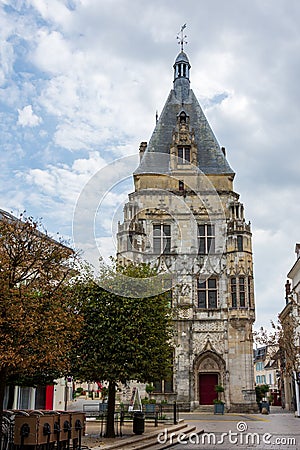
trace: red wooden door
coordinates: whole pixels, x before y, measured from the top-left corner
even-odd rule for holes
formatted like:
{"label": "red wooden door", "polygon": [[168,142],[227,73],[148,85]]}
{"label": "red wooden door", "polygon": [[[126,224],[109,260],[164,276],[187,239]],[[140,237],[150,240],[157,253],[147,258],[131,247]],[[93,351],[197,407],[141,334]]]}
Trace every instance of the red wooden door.
{"label": "red wooden door", "polygon": [[216,387],[214,386],[218,384],[218,374],[210,373],[206,374],[199,374],[199,403],[202,405],[211,405],[213,404],[213,400],[217,398],[217,394],[214,389]]}
{"label": "red wooden door", "polygon": [[46,388],[45,409],[49,410],[53,410],[54,390],[54,385],[47,385]]}

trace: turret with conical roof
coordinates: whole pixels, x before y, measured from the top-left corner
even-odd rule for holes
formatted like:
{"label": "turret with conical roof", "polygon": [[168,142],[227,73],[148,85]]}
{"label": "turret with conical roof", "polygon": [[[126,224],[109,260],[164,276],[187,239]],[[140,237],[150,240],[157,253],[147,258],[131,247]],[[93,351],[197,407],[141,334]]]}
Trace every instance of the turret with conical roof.
{"label": "turret with conical roof", "polygon": [[174,87],[175,95],[178,94],[178,97],[182,100],[188,97],[189,92],[190,88],[189,71],[191,67],[187,56],[185,52],[181,51],[178,55],[175,61],[174,66]]}

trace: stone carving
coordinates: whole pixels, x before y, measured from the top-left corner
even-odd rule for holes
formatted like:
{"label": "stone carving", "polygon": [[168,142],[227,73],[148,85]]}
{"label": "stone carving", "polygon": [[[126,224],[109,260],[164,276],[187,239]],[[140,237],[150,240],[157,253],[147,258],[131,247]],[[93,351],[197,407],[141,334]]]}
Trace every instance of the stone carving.
{"label": "stone carving", "polygon": [[220,332],[224,331],[224,322],[222,321],[210,320],[212,321],[200,322],[202,323],[197,322],[194,324],[193,329],[194,332],[204,333],[211,332]]}
{"label": "stone carving", "polygon": [[209,371],[218,370],[219,368],[215,361],[210,358],[208,358],[201,362],[201,363],[199,367],[199,371]]}
{"label": "stone carving", "polygon": [[191,286],[189,284],[185,283],[181,285],[180,290],[180,295],[183,296],[189,295],[191,288]]}
{"label": "stone carving", "polygon": [[[212,335],[208,333],[204,335],[202,333],[198,333],[193,335],[194,347],[194,352],[195,354],[200,353],[204,351],[210,350],[210,349],[220,354],[224,353],[225,348],[224,346],[225,338],[223,333],[216,333],[214,331]],[[209,341],[209,345],[208,347],[208,343]]]}

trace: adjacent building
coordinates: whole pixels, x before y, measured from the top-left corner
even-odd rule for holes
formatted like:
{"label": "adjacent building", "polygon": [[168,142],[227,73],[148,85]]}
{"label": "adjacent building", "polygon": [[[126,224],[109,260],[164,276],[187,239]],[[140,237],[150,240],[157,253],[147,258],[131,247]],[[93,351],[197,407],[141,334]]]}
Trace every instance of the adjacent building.
{"label": "adjacent building", "polygon": [[119,226],[117,235],[118,249],[118,259],[124,263],[130,261],[151,263],[166,275],[165,289],[170,289],[175,316],[174,323],[175,331],[173,376],[168,380],[157,380],[154,395],[161,399],[186,403],[192,409],[211,404],[216,397],[215,385],[221,385],[225,388],[224,399],[228,412],[251,412],[257,409],[254,386],[252,327],[255,315],[251,225],[245,218],[244,207],[233,185],[235,174],[227,160],[225,148],[220,146],[195,95],[190,86],[190,61],[182,48],[175,61],[173,85],[149,142],[142,142],[140,146],[140,163],[133,175],[134,189],[124,207],[124,220]]}
{"label": "adjacent building", "polygon": [[281,350],[281,374],[282,388],[283,404],[287,409],[297,411],[297,414],[300,418],[300,245],[298,242],[295,247],[296,260],[287,275],[288,279],[285,286],[286,296],[285,295],[286,304],[283,310],[280,312],[279,317],[283,330],[283,344]]}
{"label": "adjacent building", "polygon": [[280,374],[279,354],[278,350],[278,346],[264,346],[254,350],[254,377],[256,386],[265,385],[269,385],[269,391],[267,396],[271,399],[272,405],[277,406],[281,406],[281,397]]}
{"label": "adjacent building", "polygon": [[72,382],[62,377],[61,379],[55,380],[53,384],[45,385],[39,385],[35,387],[27,386],[17,386],[11,385],[6,387],[5,391],[4,406],[5,409],[33,409],[37,410],[41,409],[52,410],[62,410],[67,409],[67,405],[73,400],[73,395]]}

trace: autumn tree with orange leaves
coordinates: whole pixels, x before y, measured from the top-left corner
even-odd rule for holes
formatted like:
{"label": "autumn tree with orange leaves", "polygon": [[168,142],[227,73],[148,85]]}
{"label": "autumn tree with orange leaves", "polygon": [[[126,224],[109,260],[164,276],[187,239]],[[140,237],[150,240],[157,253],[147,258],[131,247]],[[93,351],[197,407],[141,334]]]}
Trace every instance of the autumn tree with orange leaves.
{"label": "autumn tree with orange leaves", "polygon": [[78,255],[62,243],[53,239],[42,230],[41,223],[23,215],[18,218],[3,212],[0,215],[0,414],[3,408],[3,403],[5,386],[9,380],[28,379],[41,384],[67,374],[69,370],[69,356],[73,341],[77,338],[81,322],[76,303],[77,296],[73,294],[72,280],[77,271]]}

